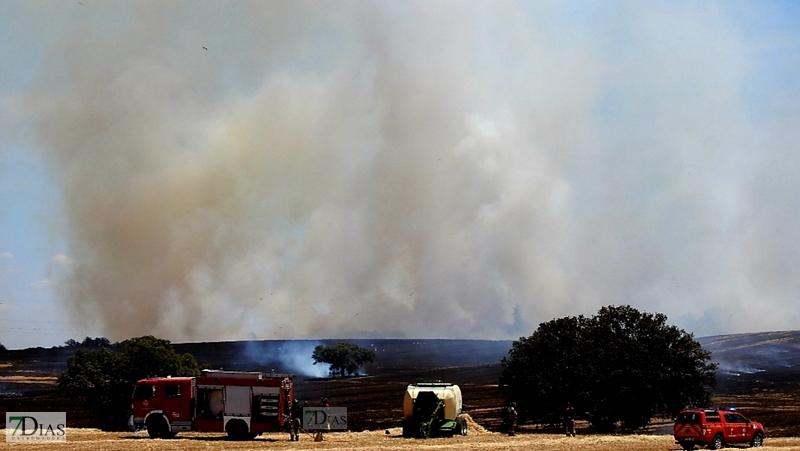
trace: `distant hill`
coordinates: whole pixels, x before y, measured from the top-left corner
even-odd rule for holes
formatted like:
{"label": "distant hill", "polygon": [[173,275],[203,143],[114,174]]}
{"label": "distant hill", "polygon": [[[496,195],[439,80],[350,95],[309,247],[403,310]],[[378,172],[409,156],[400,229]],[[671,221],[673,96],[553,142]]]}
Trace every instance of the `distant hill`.
{"label": "distant hill", "polygon": [[426,339],[417,340],[407,339],[367,339],[327,340],[274,340],[190,343],[173,344],[177,353],[192,353],[202,366],[235,370],[253,370],[295,373],[299,375],[323,377],[327,375],[324,366],[316,366],[312,364],[311,354],[317,345],[329,345],[344,341],[375,351],[376,355],[375,362],[364,367],[366,373],[380,372],[402,368],[426,368],[498,364],[511,348],[511,341]]}
{"label": "distant hill", "polygon": [[[288,372],[310,378],[327,376],[325,365],[312,365],[311,354],[315,346],[347,341],[376,351],[375,362],[364,367],[365,374],[391,374],[403,369],[426,369],[492,365],[499,367],[500,360],[507,355],[513,341],[425,339],[371,339],[327,340],[268,340],[180,343],[175,343],[174,347],[178,353],[192,353],[202,366],[217,369]],[[720,390],[751,385],[797,384],[800,379],[800,330],[724,335],[697,338],[703,347],[712,352],[712,359],[719,364],[718,376]],[[35,383],[19,384],[15,380],[19,376],[54,376],[66,368],[66,359],[76,351],[71,348],[30,348],[21,350],[11,350],[0,354],[0,392],[18,392],[41,388]]]}

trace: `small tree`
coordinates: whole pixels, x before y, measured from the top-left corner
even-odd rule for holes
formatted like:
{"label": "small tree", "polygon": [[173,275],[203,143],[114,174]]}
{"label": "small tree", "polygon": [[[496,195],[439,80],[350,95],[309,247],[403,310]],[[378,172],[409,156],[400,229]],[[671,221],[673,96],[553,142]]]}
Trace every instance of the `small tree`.
{"label": "small tree", "polygon": [[366,363],[374,361],[375,355],[374,351],[346,342],[342,342],[328,346],[319,345],[315,347],[312,356],[314,364],[321,363],[326,363],[330,365],[329,374],[334,377],[338,376],[341,377],[354,374],[360,367]]}
{"label": "small tree", "polygon": [[0,352],[4,352],[8,350],[7,349],[1,342],[0,344]]}
{"label": "small tree", "polygon": [[67,370],[59,374],[58,383],[60,388],[85,397],[88,407],[96,412],[99,425],[104,430],[119,430],[124,428],[127,422],[132,391],[136,381],[151,376],[193,376],[199,374],[199,369],[193,356],[186,354],[180,355],[175,353],[169,341],[149,336],[144,336],[127,340],[119,344],[121,351],[115,351],[108,347],[90,350],[78,349],[73,356],[67,359]]}
{"label": "small tree", "polygon": [[655,416],[673,416],[685,405],[708,405],[710,398],[709,388],[714,386],[716,365],[710,362],[710,354],[687,332],[666,324],[666,315],[643,313],[629,306],[602,307],[596,316],[588,318],[582,316],[560,318],[541,324],[534,334],[514,342],[507,358],[502,359],[501,389],[508,401],[516,401],[523,417],[536,422],[554,424],[560,422],[567,403],[571,403],[577,413],[588,421],[597,431],[612,431],[619,422],[625,430],[644,427]]}

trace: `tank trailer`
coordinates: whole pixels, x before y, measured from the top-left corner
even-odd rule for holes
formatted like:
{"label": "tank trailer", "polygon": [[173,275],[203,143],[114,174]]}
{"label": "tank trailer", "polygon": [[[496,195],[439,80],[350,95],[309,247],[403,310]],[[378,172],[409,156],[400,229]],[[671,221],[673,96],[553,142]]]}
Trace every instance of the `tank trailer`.
{"label": "tank trailer", "polygon": [[402,429],[403,427],[403,437],[429,438],[439,436],[467,435],[468,431],[467,423],[462,415],[462,399],[460,387],[454,384],[438,382],[424,382],[408,385],[404,396]]}

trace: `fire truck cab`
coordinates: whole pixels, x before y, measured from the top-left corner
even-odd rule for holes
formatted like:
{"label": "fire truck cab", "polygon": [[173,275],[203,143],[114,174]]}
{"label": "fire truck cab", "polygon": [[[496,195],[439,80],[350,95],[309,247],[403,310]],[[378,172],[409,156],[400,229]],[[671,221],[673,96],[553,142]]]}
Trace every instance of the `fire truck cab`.
{"label": "fire truck cab", "polygon": [[269,373],[203,370],[200,377],[181,377],[151,378],[138,381],[133,393],[132,408],[132,421],[134,426],[145,427],[152,438],[170,438],[181,431],[226,432],[232,439],[251,439],[264,432],[279,430],[284,424],[284,412],[288,413],[293,395],[292,375]]}

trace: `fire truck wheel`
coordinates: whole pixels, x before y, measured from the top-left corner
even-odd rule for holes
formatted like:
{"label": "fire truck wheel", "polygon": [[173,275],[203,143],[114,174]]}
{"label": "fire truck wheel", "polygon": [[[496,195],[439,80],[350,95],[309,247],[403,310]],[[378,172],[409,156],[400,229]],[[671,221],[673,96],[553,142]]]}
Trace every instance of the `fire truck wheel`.
{"label": "fire truck wheel", "polygon": [[757,432],[753,438],[750,443],[751,447],[761,447],[763,444],[763,435],[759,432]]}
{"label": "fire truck wheel", "polygon": [[250,438],[247,424],[242,420],[232,420],[227,423],[226,427],[226,431],[230,440],[246,440]]}
{"label": "fire truck wheel", "polygon": [[170,438],[173,436],[168,429],[168,424],[164,417],[160,415],[151,415],[147,420],[146,424],[148,435],[152,438]]}

